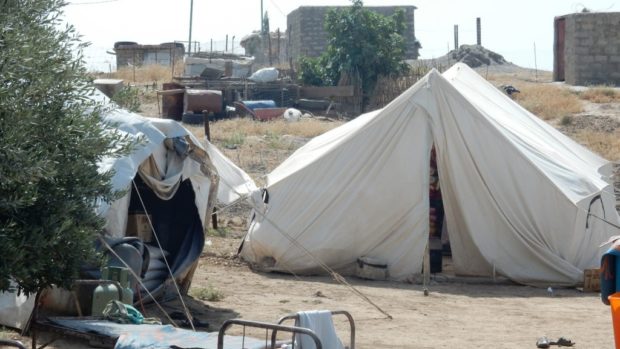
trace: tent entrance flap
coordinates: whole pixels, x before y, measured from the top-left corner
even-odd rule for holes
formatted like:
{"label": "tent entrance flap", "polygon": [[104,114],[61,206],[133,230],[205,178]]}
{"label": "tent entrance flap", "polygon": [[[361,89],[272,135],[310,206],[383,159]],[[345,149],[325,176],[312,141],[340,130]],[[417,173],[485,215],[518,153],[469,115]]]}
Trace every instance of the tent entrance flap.
{"label": "tent entrance flap", "polygon": [[[201,222],[195,202],[195,195],[190,180],[183,180],[175,194],[168,200],[164,200],[158,197],[153,190],[137,175],[134,180],[136,185],[132,187],[131,199],[129,206],[129,214],[148,214],[153,225],[153,233],[158,238],[151,241],[143,241],[150,252],[150,259],[148,269],[143,278],[144,285],[151,291],[158,289],[169,276],[163,258],[165,257],[175,278],[183,277],[198,259],[204,245],[204,234]],[[157,245],[157,240],[159,241],[163,250],[163,256]],[[139,192],[137,196],[136,187]]]}
{"label": "tent entrance flap", "polygon": [[429,180],[429,233],[430,273],[441,273],[443,270],[443,254],[449,254],[450,249],[449,242],[447,235],[447,231],[444,222],[444,208],[439,177],[439,171],[437,162],[436,148],[433,144],[430,153]]}

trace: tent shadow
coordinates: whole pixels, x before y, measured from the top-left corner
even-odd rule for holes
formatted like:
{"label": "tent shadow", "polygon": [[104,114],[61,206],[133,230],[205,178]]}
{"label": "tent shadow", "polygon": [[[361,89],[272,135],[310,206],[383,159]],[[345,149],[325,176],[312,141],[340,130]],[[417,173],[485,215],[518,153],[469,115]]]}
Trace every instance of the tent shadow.
{"label": "tent shadow", "polygon": [[[501,279],[494,282],[491,278],[473,277],[457,277],[453,275],[432,274],[428,290],[432,293],[472,297],[473,298],[527,298],[536,297],[559,298],[598,298],[599,294],[595,292],[584,292],[574,287],[553,287],[551,291],[546,287],[537,287],[518,284],[506,279]],[[360,288],[374,288],[397,290],[408,290],[418,292],[420,296],[424,296],[424,288],[421,281],[421,277],[413,282],[387,281],[368,280],[359,278],[355,276],[344,276],[348,283],[355,287]],[[296,275],[280,272],[265,272],[253,270],[253,272],[270,279],[287,280],[293,282],[299,282],[335,285],[339,283],[328,275]]]}
{"label": "tent shadow", "polygon": [[[217,331],[225,321],[230,319],[239,318],[241,314],[231,309],[213,307],[198,299],[188,296],[184,296],[183,300],[193,318],[194,325],[197,331],[203,331],[210,332]],[[175,299],[167,301],[161,304],[162,307],[166,312],[175,322],[178,326],[191,329],[191,328],[184,315],[184,310],[183,305],[177,297]],[[170,323],[167,317],[154,303],[145,305],[145,316],[160,318],[164,324]]]}

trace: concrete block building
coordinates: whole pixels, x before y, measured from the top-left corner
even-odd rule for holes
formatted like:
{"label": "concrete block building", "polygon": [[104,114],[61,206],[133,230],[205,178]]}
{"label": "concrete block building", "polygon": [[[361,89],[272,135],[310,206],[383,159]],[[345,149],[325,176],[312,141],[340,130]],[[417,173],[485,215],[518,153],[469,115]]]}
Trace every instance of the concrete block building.
{"label": "concrete block building", "polygon": [[116,42],[114,45],[114,49],[116,56],[116,62],[118,68],[125,66],[132,65],[140,66],[141,65],[158,64],[168,66],[172,65],[176,60],[182,60],[185,52],[183,43],[165,43],[157,45],[143,45],[133,42]]}
{"label": "concrete block building", "polygon": [[[295,62],[302,56],[315,57],[319,56],[327,48],[327,40],[326,33],[324,29],[324,22],[325,16],[330,9],[339,8],[343,8],[340,6],[301,6],[287,15],[288,56]],[[419,55],[418,51],[421,46],[415,37],[414,16],[415,6],[386,6],[370,7],[366,6],[363,8],[388,16],[394,14],[397,9],[401,9],[405,12],[406,28],[404,33],[406,46],[405,59],[417,59]]]}
{"label": "concrete block building", "polygon": [[554,21],[554,66],[553,77],[555,81],[565,81],[569,84],[574,85],[605,84],[620,85],[620,12],[610,12],[602,13],[582,12],[556,17]]}

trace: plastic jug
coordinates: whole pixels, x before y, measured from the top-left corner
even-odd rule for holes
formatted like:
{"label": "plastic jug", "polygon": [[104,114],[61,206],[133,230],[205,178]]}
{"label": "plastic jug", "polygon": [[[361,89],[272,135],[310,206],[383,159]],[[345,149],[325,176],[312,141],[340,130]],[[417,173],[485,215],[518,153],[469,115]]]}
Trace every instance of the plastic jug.
{"label": "plastic jug", "polygon": [[112,284],[103,284],[96,287],[93,293],[93,297],[91,313],[92,316],[101,316],[104,309],[111,300],[119,300],[122,302],[129,305],[133,304],[133,293],[129,286],[128,268],[120,267],[104,267],[102,270],[102,280],[110,280],[117,281],[121,284],[122,298],[119,299],[119,293],[117,287]]}

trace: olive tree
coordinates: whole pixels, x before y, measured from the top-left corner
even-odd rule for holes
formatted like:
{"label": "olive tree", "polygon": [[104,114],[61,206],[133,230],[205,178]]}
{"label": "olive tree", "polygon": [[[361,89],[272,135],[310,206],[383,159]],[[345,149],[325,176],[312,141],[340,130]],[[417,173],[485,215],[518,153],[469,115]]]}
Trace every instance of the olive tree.
{"label": "olive tree", "polygon": [[361,80],[362,90],[366,94],[372,91],[379,75],[397,75],[403,73],[407,70],[407,66],[404,62],[405,44],[403,35],[405,28],[404,11],[398,10],[393,16],[385,16],[364,8],[361,0],[353,0],[351,7],[330,10],[325,17],[325,28],[328,38],[328,45],[326,50],[319,58],[302,58],[300,62],[300,77],[304,83],[315,85],[336,85],[344,73],[352,77],[357,77]]}
{"label": "olive tree", "polygon": [[66,287],[77,277],[80,265],[95,258],[94,241],[103,226],[103,220],[94,213],[98,200],[111,201],[115,196],[110,181],[111,173],[99,173],[98,163],[103,157],[124,154],[129,148],[127,141],[101,120],[102,106],[88,98],[94,92],[80,53],[84,47],[73,27],[62,23],[59,18],[64,4],[62,0],[0,0],[0,291],[9,290],[12,279],[20,291],[30,294],[51,285]]}

